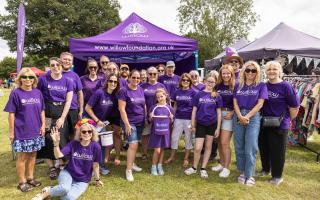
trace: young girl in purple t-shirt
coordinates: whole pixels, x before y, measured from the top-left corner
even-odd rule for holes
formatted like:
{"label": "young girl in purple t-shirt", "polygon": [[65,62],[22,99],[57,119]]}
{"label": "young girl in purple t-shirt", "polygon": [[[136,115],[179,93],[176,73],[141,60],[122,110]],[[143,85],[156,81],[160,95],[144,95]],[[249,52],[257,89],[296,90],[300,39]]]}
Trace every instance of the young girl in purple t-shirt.
{"label": "young girl in purple t-shirt", "polygon": [[193,102],[193,107],[191,121],[191,131],[195,134],[194,157],[193,165],[189,168],[184,171],[186,175],[190,175],[196,173],[198,164],[200,160],[202,148],[205,142],[205,149],[204,156],[201,167],[200,172],[201,178],[208,178],[208,174],[206,168],[211,152],[212,145],[213,139],[219,137],[221,125],[221,115],[222,99],[220,95],[215,91],[215,85],[217,81],[216,77],[209,74],[205,79],[205,90],[201,91],[194,97]]}
{"label": "young girl in purple t-shirt", "polygon": [[151,174],[156,176],[157,175],[164,175],[164,171],[162,166],[164,155],[164,149],[170,147],[170,127],[173,120],[173,108],[167,104],[167,99],[168,95],[163,88],[156,89],[157,104],[151,107],[149,111],[150,115],[151,127],[151,132],[149,144],[149,148],[153,148],[154,150],[152,161]]}

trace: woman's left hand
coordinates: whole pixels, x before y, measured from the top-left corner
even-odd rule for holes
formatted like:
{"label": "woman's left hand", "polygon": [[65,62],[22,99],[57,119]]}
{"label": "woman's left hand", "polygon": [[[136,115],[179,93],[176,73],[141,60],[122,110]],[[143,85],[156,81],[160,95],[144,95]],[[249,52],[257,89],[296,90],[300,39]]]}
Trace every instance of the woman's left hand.
{"label": "woman's left hand", "polygon": [[214,138],[218,138],[220,134],[220,130],[218,129],[215,130]]}
{"label": "woman's left hand", "polygon": [[96,186],[98,187],[102,187],[103,186],[103,182],[101,180],[97,180],[99,181],[96,181]]}
{"label": "woman's left hand", "polygon": [[224,117],[225,120],[231,120],[233,116],[233,111],[231,111],[227,113]]}
{"label": "woman's left hand", "polygon": [[40,135],[43,136],[45,135],[45,125],[42,125],[40,129]]}

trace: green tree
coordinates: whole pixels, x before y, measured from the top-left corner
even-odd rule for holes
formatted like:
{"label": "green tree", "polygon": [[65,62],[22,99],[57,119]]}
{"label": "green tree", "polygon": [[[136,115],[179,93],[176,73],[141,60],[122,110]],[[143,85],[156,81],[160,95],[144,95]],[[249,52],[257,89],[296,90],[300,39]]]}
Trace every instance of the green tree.
{"label": "green tree", "polygon": [[8,78],[12,72],[16,72],[16,59],[12,57],[5,57],[0,63],[0,78]]}
{"label": "green tree", "polygon": [[[120,21],[119,12],[120,6],[117,0],[92,0],[88,1],[80,0],[25,0],[26,20],[25,52],[28,54],[51,57],[52,56],[57,56],[60,52],[68,50],[69,40],[71,38],[79,38],[91,36],[98,34],[117,25]],[[9,14],[5,15],[0,15],[0,36],[7,41],[11,51],[16,51],[16,32],[17,16],[20,0],[7,0],[6,10]]]}
{"label": "green tree", "polygon": [[180,5],[178,9],[178,18],[181,32],[187,36],[197,40],[199,45],[199,60],[200,64],[204,63],[204,60],[213,58],[223,50],[223,47],[230,45],[240,39],[248,36],[250,30],[255,24],[260,17],[253,11],[253,0],[180,0]]}

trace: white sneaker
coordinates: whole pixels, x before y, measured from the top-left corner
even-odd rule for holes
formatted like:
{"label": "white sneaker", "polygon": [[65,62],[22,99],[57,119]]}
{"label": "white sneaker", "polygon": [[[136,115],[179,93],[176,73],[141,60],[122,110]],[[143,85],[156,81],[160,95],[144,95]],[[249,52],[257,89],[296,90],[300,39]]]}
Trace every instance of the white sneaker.
{"label": "white sneaker", "polygon": [[133,162],[132,170],[136,172],[141,172],[142,170],[143,169],[139,167],[134,163]]}
{"label": "white sneaker", "polygon": [[187,175],[189,175],[197,173],[197,170],[196,170],[191,167],[187,169],[183,172]]}
{"label": "white sneaker", "polygon": [[208,178],[208,174],[206,170],[200,170],[200,174],[201,178]]}
{"label": "white sneaker", "polygon": [[269,180],[269,183],[275,185],[279,185],[283,182],[283,178],[273,178]]}
{"label": "white sneaker", "polygon": [[131,182],[134,181],[134,178],[132,174],[132,170],[126,170],[126,177],[127,181]]}
{"label": "white sneaker", "polygon": [[213,171],[218,172],[223,170],[223,166],[220,164],[218,164],[218,165],[211,168],[212,170]]}
{"label": "white sneaker", "polygon": [[230,170],[226,168],[222,168],[224,169],[219,173],[219,177],[224,178],[225,178],[229,177],[230,173]]}

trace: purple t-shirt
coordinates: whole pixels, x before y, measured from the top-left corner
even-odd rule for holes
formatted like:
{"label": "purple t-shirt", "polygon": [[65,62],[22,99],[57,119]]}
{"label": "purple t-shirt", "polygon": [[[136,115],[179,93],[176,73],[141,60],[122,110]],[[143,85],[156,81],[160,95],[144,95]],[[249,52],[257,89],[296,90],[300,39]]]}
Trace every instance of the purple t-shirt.
{"label": "purple t-shirt", "polygon": [[237,72],[235,72],[235,79],[237,83],[239,81],[240,71],[240,70]]}
{"label": "purple t-shirt", "polygon": [[153,105],[157,103],[156,97],[155,93],[158,88],[162,88],[166,89],[164,85],[158,82],[156,84],[152,85],[149,83],[143,83],[139,86],[143,89],[146,103],[147,111]]}
{"label": "purple t-shirt", "polygon": [[282,81],[282,82],[274,84],[269,83],[269,82],[266,84],[268,89],[268,98],[264,103],[262,110],[263,112],[263,116],[271,116],[280,117],[286,110],[286,114],[280,126],[281,129],[289,129],[290,123],[290,118],[289,107],[299,107],[299,102],[300,102],[296,93],[293,88],[288,82],[284,81]]}
{"label": "purple t-shirt", "polygon": [[7,103],[3,111],[7,112],[14,113],[15,117],[14,126],[14,139],[19,140],[23,140],[32,139],[40,136],[40,129],[42,124],[41,117],[41,113],[44,109],[44,102],[43,97],[39,89],[33,89],[30,91],[26,91],[20,88],[16,88],[18,89],[13,90],[10,95]]}
{"label": "purple t-shirt", "polygon": [[194,84],[193,89],[198,92],[204,90],[205,89],[205,85],[202,83],[197,83],[199,84],[195,86]]}
{"label": "purple t-shirt", "polygon": [[86,183],[90,182],[93,170],[93,163],[95,162],[99,162],[101,159],[101,149],[100,145],[96,142],[92,141],[88,146],[82,146],[80,142],[75,140],[74,140],[65,145],[61,151],[64,156],[69,156],[70,158],[68,163],[66,167],[66,169],[70,174],[75,182],[86,182]]}
{"label": "purple t-shirt", "polygon": [[118,99],[126,102],[125,110],[130,124],[136,125],[140,125],[144,123],[145,112],[144,107],[145,109],[145,101],[144,92],[143,90],[139,85],[136,90],[133,90],[128,87],[130,86],[126,86],[126,87],[120,89],[119,93],[118,94]]}
{"label": "purple t-shirt", "polygon": [[195,96],[198,93],[192,88],[186,90],[180,89],[176,90],[173,95],[173,100],[176,102],[177,108],[175,115],[175,118],[180,119],[185,119],[190,120],[191,118],[192,110],[193,106],[192,101]]}
{"label": "purple t-shirt", "polygon": [[94,113],[100,120],[104,121],[108,118],[107,117],[111,115],[111,113],[113,110],[114,105],[117,100],[114,94],[110,94],[101,89],[99,89],[92,95],[88,103],[88,104],[92,109]]}
{"label": "purple t-shirt", "polygon": [[72,83],[71,81],[64,77],[58,80],[54,80],[48,72],[46,75],[40,77],[39,80],[37,88],[42,92],[44,100],[50,102],[65,102],[66,100],[67,93],[74,90],[73,89]]}
{"label": "purple t-shirt", "polygon": [[193,100],[193,106],[197,107],[196,119],[197,123],[207,126],[217,123],[217,108],[219,108],[223,107],[222,99],[220,95],[216,97],[212,97],[210,92],[203,91],[199,91],[196,95]]}
{"label": "purple t-shirt", "polygon": [[236,91],[235,89],[234,96],[234,97],[237,101],[239,108],[242,109],[250,110],[257,104],[259,99],[268,99],[268,93],[267,89],[266,84],[261,82],[257,85],[251,85],[249,86],[245,84],[244,85],[241,89],[240,87],[240,85]]}
{"label": "purple t-shirt", "polygon": [[63,76],[70,80],[72,80],[71,81],[73,85],[73,96],[71,104],[70,109],[77,109],[79,108],[78,101],[78,91],[82,90],[83,89],[81,81],[79,77],[76,73],[72,71],[69,71],[65,72],[65,71],[61,74],[63,74]]}
{"label": "purple t-shirt", "polygon": [[158,81],[163,84],[166,88],[168,92],[170,98],[172,98],[172,97],[174,93],[177,89],[179,84],[180,78],[179,76],[174,74],[172,77],[167,76],[169,75],[164,75],[159,77]]}
{"label": "purple t-shirt", "polygon": [[[234,109],[233,102],[233,91],[231,91],[228,85],[225,85],[222,83],[216,86],[217,90],[217,91],[222,98],[223,103],[223,107],[226,108],[232,109],[232,110]],[[234,92],[237,89],[238,85],[236,84],[234,88]]]}
{"label": "purple t-shirt", "polygon": [[101,79],[98,76],[93,82],[89,77],[89,75],[85,75],[80,78],[83,87],[84,103],[84,107],[87,104],[91,96],[95,93],[98,81]]}

